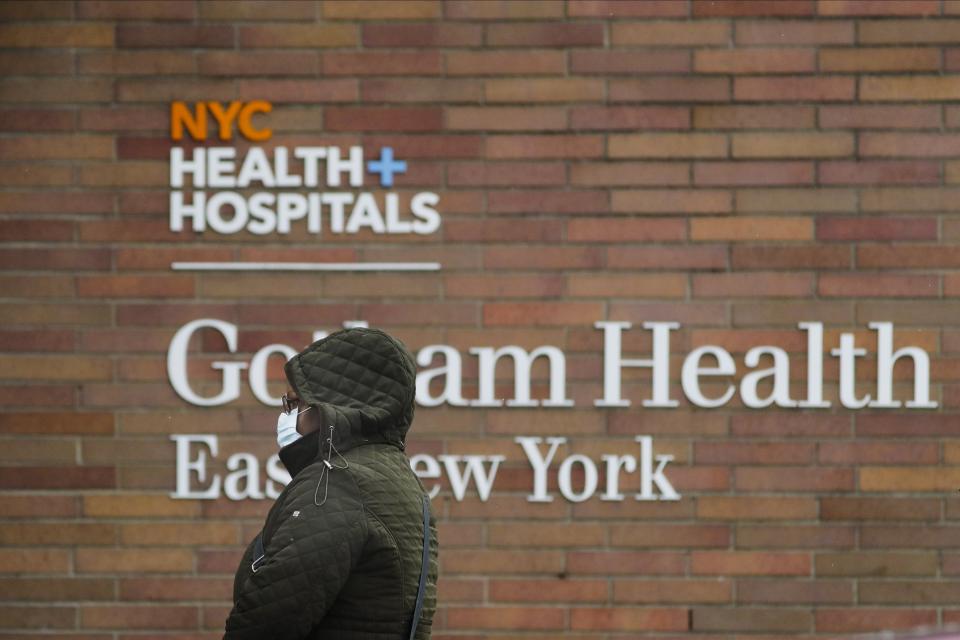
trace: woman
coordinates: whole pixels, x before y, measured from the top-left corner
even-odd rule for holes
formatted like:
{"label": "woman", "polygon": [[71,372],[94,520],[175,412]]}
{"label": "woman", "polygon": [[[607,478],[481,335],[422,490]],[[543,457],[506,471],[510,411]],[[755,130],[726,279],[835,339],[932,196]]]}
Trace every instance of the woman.
{"label": "woman", "polygon": [[312,344],[285,364],[289,387],[278,422],[279,457],[292,477],[270,510],[261,533],[248,546],[235,576],[233,608],[226,621],[224,639],[288,640],[334,638],[338,640],[429,639],[436,602],[437,550],[436,527],[423,486],[410,468],[403,444],[414,414],[416,364],[405,345],[378,329],[353,328],[339,331]]}

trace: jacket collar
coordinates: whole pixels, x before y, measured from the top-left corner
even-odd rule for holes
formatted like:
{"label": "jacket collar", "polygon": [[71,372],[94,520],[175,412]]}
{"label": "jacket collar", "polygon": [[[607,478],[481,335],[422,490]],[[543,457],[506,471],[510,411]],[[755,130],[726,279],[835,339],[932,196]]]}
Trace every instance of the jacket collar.
{"label": "jacket collar", "polygon": [[[329,406],[318,407],[324,417],[324,426],[300,438],[279,450],[279,458],[293,478],[310,464],[327,460],[337,465],[336,457],[338,453],[342,455],[353,448],[367,444],[380,443],[392,444],[402,451],[406,448],[403,440],[397,439],[396,433],[372,433],[364,434],[360,422],[351,420],[341,412],[331,410]],[[332,432],[333,448],[330,447],[330,436]]]}

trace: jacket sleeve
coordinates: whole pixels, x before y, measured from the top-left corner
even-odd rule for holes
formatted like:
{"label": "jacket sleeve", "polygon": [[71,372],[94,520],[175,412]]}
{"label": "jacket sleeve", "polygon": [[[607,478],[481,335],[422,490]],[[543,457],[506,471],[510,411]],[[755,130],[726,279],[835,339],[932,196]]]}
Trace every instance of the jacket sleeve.
{"label": "jacket sleeve", "polygon": [[[313,498],[315,483],[311,484],[306,500],[292,500],[297,505],[285,507],[281,522],[264,548],[266,559],[255,573],[251,573],[240,587],[232,609],[225,623],[224,640],[300,640],[307,637],[312,629],[326,614],[357,563],[365,542],[367,531],[363,508],[357,487],[349,472],[335,469],[330,475],[326,501],[320,507],[314,504]],[[319,486],[319,495],[323,496],[325,480]],[[300,513],[292,516],[298,508]]]}

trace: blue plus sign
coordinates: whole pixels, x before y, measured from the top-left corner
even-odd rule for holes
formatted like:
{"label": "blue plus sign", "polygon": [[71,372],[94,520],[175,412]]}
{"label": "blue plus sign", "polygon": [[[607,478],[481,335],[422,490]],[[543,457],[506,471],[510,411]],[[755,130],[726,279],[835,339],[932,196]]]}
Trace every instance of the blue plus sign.
{"label": "blue plus sign", "polygon": [[405,173],[407,168],[407,162],[394,160],[392,147],[382,147],[379,161],[369,161],[367,165],[368,172],[380,174],[380,179],[382,187],[392,187],[394,182],[394,173]]}

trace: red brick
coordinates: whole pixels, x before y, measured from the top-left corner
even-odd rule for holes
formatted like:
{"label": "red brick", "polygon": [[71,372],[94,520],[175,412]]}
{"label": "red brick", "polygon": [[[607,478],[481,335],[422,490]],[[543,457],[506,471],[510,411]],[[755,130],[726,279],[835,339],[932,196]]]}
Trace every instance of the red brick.
{"label": "red brick", "polygon": [[325,128],[332,131],[422,131],[437,130],[442,127],[442,111],[437,108],[388,108],[366,107],[331,107],[325,110]]}
{"label": "red brick", "polygon": [[814,72],[816,66],[815,52],[811,49],[761,49],[715,50],[706,49],[694,51],[693,70],[699,73],[748,74]]}
{"label": "red brick", "polygon": [[[872,48],[863,47],[855,49],[843,48],[820,49],[819,57],[820,69],[827,72],[863,72],[886,71],[922,71],[935,72],[940,69],[940,51],[930,48],[921,49],[899,48]],[[876,77],[870,80],[877,81]]]}
{"label": "red brick", "polygon": [[448,629],[496,629],[519,630],[545,630],[552,629],[559,630],[564,627],[564,610],[554,607],[535,607],[531,606],[521,607],[487,606],[470,608],[450,607],[446,609],[446,624]]}
{"label": "red brick", "polygon": [[[401,135],[364,135],[365,152],[372,156],[377,154],[380,148],[386,146],[392,147],[397,157],[441,159],[446,158],[475,158],[481,155],[484,140],[478,135],[421,135],[409,136]],[[444,210],[449,212],[451,204],[450,199],[453,194],[441,194],[444,204]],[[461,197],[465,194],[460,192]]]}
{"label": "red brick", "polygon": [[80,625],[85,628],[102,629],[196,629],[198,624],[198,610],[196,606],[120,605],[113,604],[109,606],[91,605],[80,608]]}
{"label": "red brick", "polygon": [[742,579],[737,581],[737,601],[744,604],[793,604],[800,605],[823,604],[852,604],[854,600],[852,581],[828,580],[800,580],[795,578],[769,579]]}
{"label": "red brick", "polygon": [[777,46],[827,44],[841,44],[845,45],[854,43],[854,21],[786,20],[764,19],[766,20],[741,20],[736,23],[735,45],[772,45]]}
{"label": "red brick", "polygon": [[509,303],[486,302],[483,306],[483,323],[488,326],[526,324],[537,326],[546,326],[570,324],[589,324],[602,317],[601,303],[573,302]]}
{"label": "red brick", "polygon": [[811,468],[796,466],[784,466],[775,468],[763,468],[743,467],[735,469],[735,486],[737,490],[767,492],[775,491],[792,492],[812,492],[853,491],[855,487],[853,471],[849,469],[837,468]]}
{"label": "red brick", "polygon": [[325,19],[334,20],[383,20],[387,19],[400,20],[414,20],[440,17],[442,10],[439,2],[435,0],[406,0],[402,2],[397,2],[393,0],[375,0],[367,2],[324,2],[321,6],[322,15]]}
{"label": "red brick", "polygon": [[559,107],[447,107],[445,129],[452,130],[477,131],[501,131],[506,130],[517,131],[558,130],[567,128],[567,120],[566,109]]}
{"label": "red brick", "polygon": [[874,16],[897,15],[937,15],[940,11],[940,3],[935,0],[915,0],[894,2],[887,0],[818,0],[817,7],[817,15],[832,16]]}
{"label": "red brick", "polygon": [[603,100],[605,89],[603,81],[591,78],[569,77],[571,78],[530,78],[522,79],[502,78],[485,80],[485,99],[491,103],[556,103],[599,102]]}
{"label": "red brick", "polygon": [[662,46],[727,45],[730,40],[731,27],[728,23],[720,21],[710,21],[694,22],[683,20],[673,21],[633,21],[613,22],[611,26],[611,46],[644,46],[653,47]]}
{"label": "red brick", "polygon": [[941,134],[871,133],[861,133],[860,144],[860,153],[864,156],[899,157],[950,157],[956,155],[960,146],[960,135],[939,133]]}
{"label": "red brick", "polygon": [[295,21],[306,19],[313,20],[316,16],[316,8],[313,3],[305,3],[298,0],[247,0],[243,2],[236,2],[232,0],[211,0],[198,6],[199,16],[202,20],[219,21],[259,21],[263,20],[278,21],[290,20]]}
{"label": "red brick", "polygon": [[742,548],[776,548],[792,550],[808,548],[812,549],[831,548],[853,548],[855,543],[855,532],[854,527],[822,524],[807,526],[794,524],[781,526],[761,525],[740,525],[737,529],[737,545]]}
{"label": "red brick", "polygon": [[95,467],[51,467],[20,466],[0,468],[0,488],[21,490],[26,489],[115,489],[115,470],[113,466]]}
{"label": "red brick", "polygon": [[672,129],[688,129],[690,125],[690,113],[688,108],[680,107],[573,107],[570,113],[570,125],[573,129],[598,130]]}
{"label": "red brick", "polygon": [[195,16],[194,6],[185,3],[149,2],[142,2],[135,4],[121,3],[99,0],[85,0],[77,4],[77,17],[84,19],[135,20],[192,20]]}
{"label": "red brick", "polygon": [[684,3],[679,3],[672,0],[569,0],[567,4],[567,14],[572,17],[602,17],[606,18],[621,17],[682,17],[687,16],[688,10]]}
{"label": "red brick", "polygon": [[852,265],[849,249],[843,246],[771,246],[735,246],[731,248],[731,266],[736,270],[783,268],[788,269],[848,268]]}
{"label": "red brick", "polygon": [[634,79],[620,80],[614,79],[609,81],[608,102],[721,102],[730,100],[729,82],[725,79],[715,78],[703,78],[667,77],[660,78]]}
{"label": "red brick", "polygon": [[583,74],[602,74],[633,75],[643,73],[682,73],[691,71],[689,54],[684,51],[658,50],[636,51],[583,50],[570,52],[570,69],[572,73]]}
{"label": "red brick", "polygon": [[744,185],[773,185],[812,184],[814,180],[814,167],[812,162],[796,162],[694,162],[694,185],[714,186],[727,185],[737,186]]}
{"label": "red brick", "polygon": [[1,109],[0,114],[1,121],[0,130],[13,132],[22,131],[69,131],[74,129],[75,118],[73,113],[67,110],[41,109]]}
{"label": "red brick", "polygon": [[0,42],[4,43],[6,48],[75,48],[114,47],[114,26],[108,23],[86,22],[77,23],[45,24],[41,23],[27,24],[10,24],[0,25]]}
{"label": "red brick", "polygon": [[311,52],[246,52],[242,53],[213,51],[201,53],[197,59],[197,67],[200,75],[221,76],[300,75],[316,75],[320,67],[318,54]]}
{"label": "red brick", "polygon": [[688,610],[682,608],[664,609],[616,608],[573,608],[570,612],[570,625],[573,630],[647,631],[651,630],[662,631],[684,631],[688,629]]}
{"label": "red brick", "polygon": [[936,464],[940,457],[939,447],[934,442],[917,442],[913,443],[893,442],[821,442],[818,448],[817,457],[822,464],[850,464],[854,465],[865,464]]}
{"label": "red brick", "polygon": [[820,274],[818,285],[818,294],[822,296],[839,296],[848,298],[867,297],[940,297],[940,280],[939,276],[913,275]]}
{"label": "red brick", "polygon": [[666,263],[673,268],[695,270],[725,268],[727,259],[725,248],[717,246],[671,247],[653,246],[641,247],[610,247],[607,251],[607,269],[659,269]]}
{"label": "red brick", "polygon": [[858,42],[865,44],[886,44],[913,43],[933,44],[937,43],[950,44],[955,44],[957,31],[960,26],[960,21],[953,19],[941,18],[936,20],[920,19],[888,20],[873,20],[861,21],[858,33]]}
{"label": "red brick", "polygon": [[822,217],[817,222],[817,239],[822,241],[839,240],[895,240],[899,241],[920,240],[934,240],[938,237],[936,220],[931,218],[915,218],[872,217],[866,218],[838,217]]}
{"label": "red brick", "polygon": [[528,24],[492,24],[486,28],[486,42],[487,46],[554,47],[601,46],[605,43],[603,25],[594,23],[532,23]]}
{"label": "red brick", "polygon": [[932,105],[914,106],[863,105],[853,106],[825,106],[819,107],[819,121],[822,128],[883,129],[939,129],[941,121],[940,108]]}
{"label": "red brick", "polygon": [[641,604],[656,603],[685,605],[691,603],[713,603],[720,604],[732,602],[732,581],[709,579],[702,580],[690,579],[679,580],[671,579],[643,580],[619,579],[614,581],[614,602],[619,603]]}
{"label": "red brick", "polygon": [[629,186],[646,185],[653,186],[676,185],[685,185],[689,183],[689,164],[682,162],[662,163],[654,162],[579,162],[570,167],[570,184],[586,186]]}
{"label": "red brick", "polygon": [[750,101],[776,100],[781,101],[849,101],[853,99],[855,88],[853,79],[840,77],[827,77],[823,78],[811,77],[739,77],[734,79],[733,95],[735,100]]}
{"label": "red brick", "polygon": [[558,163],[509,162],[507,163],[458,163],[447,168],[447,180],[449,186],[539,186],[562,185],[566,183],[566,174],[565,167]]}
{"label": "red brick", "polygon": [[78,295],[82,297],[132,297],[136,298],[151,297],[194,297],[194,278],[190,276],[165,276],[83,276],[77,278]]}
{"label": "red brick", "polygon": [[533,75],[562,75],[566,70],[566,58],[562,52],[547,50],[528,50],[521,53],[495,50],[491,51],[455,51],[447,53],[445,57],[445,69],[447,75],[484,76],[500,76],[503,69],[510,69],[512,74]]}
{"label": "red brick", "polygon": [[808,631],[811,627],[812,615],[811,611],[785,609],[737,607],[738,608],[695,608],[691,610],[691,630],[698,632],[732,632],[741,631],[753,634],[759,631],[765,631],[777,633],[774,637],[783,637],[787,635],[794,635]]}
{"label": "red brick", "polygon": [[[263,95],[269,95],[272,103],[331,103],[354,102],[359,98],[358,82],[353,79],[327,79],[323,80],[314,80],[308,83],[298,80],[238,80],[239,90],[238,98],[250,100],[262,99]],[[337,108],[335,118],[350,122],[353,114],[345,115]],[[326,128],[332,130],[328,122]]]}
{"label": "red brick", "polygon": [[693,16],[697,18],[712,17],[778,16],[806,16],[813,15],[815,5],[813,0],[768,0],[764,1],[750,0],[692,0]]}
{"label": "red brick", "polygon": [[938,184],[940,180],[940,167],[938,162],[922,161],[826,161],[819,164],[818,179],[821,184],[877,184],[884,185],[901,183],[906,184]]}
{"label": "red brick", "polygon": [[523,135],[491,135],[486,138],[486,156],[490,158],[563,158],[583,159],[603,156],[604,142],[601,135],[555,135],[545,136]]}
{"label": "red brick", "polygon": [[543,579],[535,580],[511,579],[513,580],[491,580],[489,587],[491,601],[514,602],[563,602],[572,604],[594,602],[605,602],[607,597],[607,586],[605,581],[597,580],[547,580]]}
{"label": "red brick", "polygon": [[568,240],[578,242],[609,242],[613,243],[632,242],[680,241],[686,238],[686,226],[683,220],[648,218],[650,219],[616,220],[618,219],[602,220],[587,218],[577,218],[569,221],[567,234]]}
{"label": "red brick", "polygon": [[534,213],[541,214],[546,213],[567,214],[606,213],[609,207],[607,193],[600,191],[494,191],[488,193],[488,212],[499,214]]}
{"label": "red brick", "polygon": [[807,520],[816,516],[816,502],[813,498],[753,496],[705,496],[700,498],[697,507],[697,517],[702,520]]}
{"label": "red brick", "polygon": [[940,500],[912,498],[832,497],[823,497],[821,501],[821,519],[825,521],[873,521],[877,520],[903,522],[921,520],[940,520]]}
{"label": "red brick", "polygon": [[5,3],[0,9],[0,16],[5,20],[38,20],[72,18],[74,14],[72,5],[54,0],[39,0],[28,3]]}
{"label": "red brick", "polygon": [[693,111],[693,126],[697,129],[770,129],[793,128],[813,128],[815,120],[815,113],[812,106],[762,106],[744,105],[728,106],[724,105],[712,106],[694,106]]}
{"label": "red brick", "polygon": [[567,553],[567,573],[590,575],[681,575],[685,573],[686,561],[685,554],[677,552],[579,551]]}
{"label": "red brick", "polygon": [[328,76],[389,75],[439,75],[442,71],[443,61],[439,53],[429,52],[392,52],[323,53],[322,64],[323,73]]}
{"label": "red brick", "polygon": [[[415,47],[419,48],[436,47],[476,47],[482,45],[482,27],[478,25],[446,23],[375,24],[362,25],[362,42],[364,47]],[[448,64],[448,73],[452,73],[450,69]]]}
{"label": "red brick", "polygon": [[485,269],[521,269],[598,268],[602,263],[602,254],[598,249],[590,247],[567,247],[549,246],[545,247],[498,247],[485,250],[483,257],[483,265]]}
{"label": "red brick", "polygon": [[153,24],[151,25],[119,25],[116,29],[117,46],[124,48],[154,48],[161,47],[178,48],[182,47],[211,48],[233,47],[234,31],[232,26],[206,26]]}
{"label": "red brick", "polygon": [[754,552],[740,551],[691,551],[691,575],[721,575],[725,576],[738,575],[784,575],[807,576],[811,574],[812,566],[811,555],[806,553]]}
{"label": "red brick", "polygon": [[937,615],[936,610],[896,610],[859,607],[847,609],[819,609],[814,613],[817,632],[849,633],[888,630],[907,629],[924,625],[932,625],[936,623]]}
{"label": "red brick", "polygon": [[0,72],[6,76],[21,75],[66,75],[72,72],[74,64],[74,57],[72,53],[41,52],[5,52],[0,54]]}

